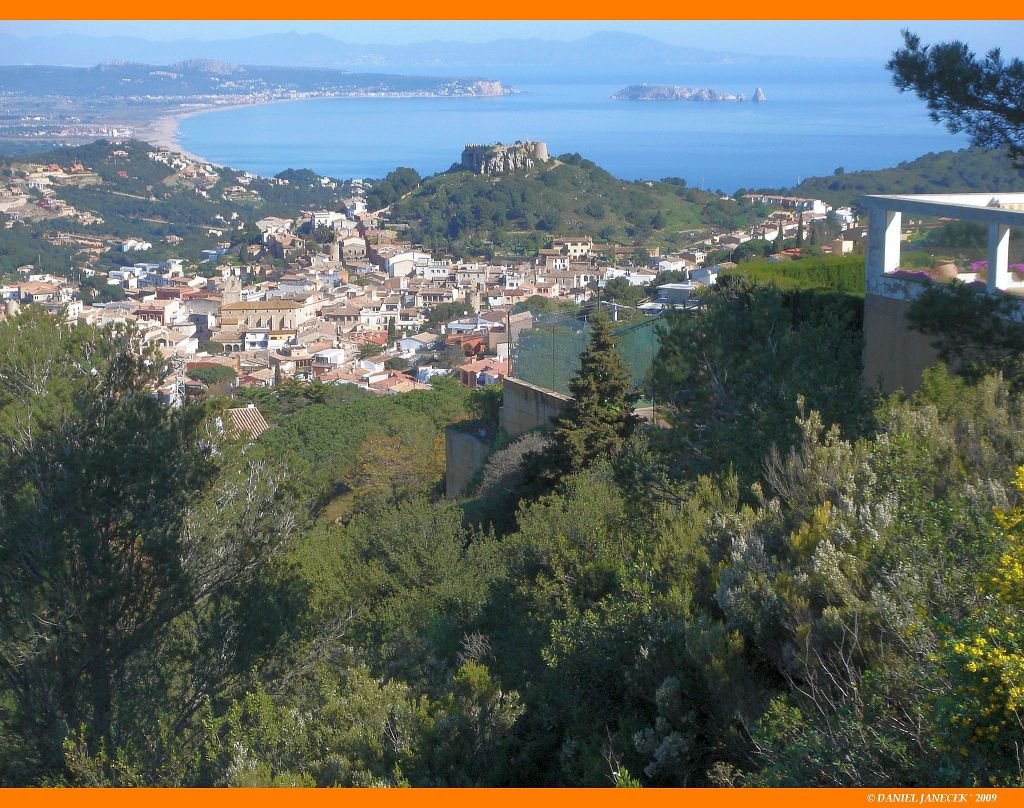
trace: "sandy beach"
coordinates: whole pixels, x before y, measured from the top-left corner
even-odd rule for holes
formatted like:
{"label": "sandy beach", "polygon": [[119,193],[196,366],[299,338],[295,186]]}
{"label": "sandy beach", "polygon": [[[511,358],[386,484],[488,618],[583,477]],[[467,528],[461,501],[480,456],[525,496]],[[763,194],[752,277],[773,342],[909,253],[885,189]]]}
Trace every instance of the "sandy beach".
{"label": "sandy beach", "polygon": [[244,103],[211,104],[203,107],[176,111],[164,114],[149,122],[136,125],[136,138],[156,146],[160,146],[181,154],[194,161],[214,165],[219,165],[203,157],[184,150],[178,141],[179,125],[181,120],[210,112],[308,100],[304,98],[277,98]]}
{"label": "sandy beach", "polygon": [[[148,122],[135,125],[136,137],[153,145],[165,147],[174,152],[182,154],[194,161],[216,165],[207,159],[184,150],[178,141],[179,123],[183,119],[215,111],[236,109],[257,106],[305,101],[315,98],[385,97],[390,98],[424,98],[445,97],[430,93],[392,93],[374,94],[352,93],[340,93],[331,95],[322,95],[311,97],[261,99],[253,102],[235,102],[220,104],[210,104],[202,107],[182,110],[166,113]],[[505,94],[519,93],[517,89]]]}
{"label": "sandy beach", "polygon": [[182,154],[192,160],[203,163],[211,163],[206,158],[189,152],[183,149],[178,140],[179,122],[183,119],[212,111],[255,106],[251,104],[231,104],[229,105],[213,105],[206,107],[169,113],[161,116],[136,128],[136,137],[155,146],[164,147],[174,152]]}

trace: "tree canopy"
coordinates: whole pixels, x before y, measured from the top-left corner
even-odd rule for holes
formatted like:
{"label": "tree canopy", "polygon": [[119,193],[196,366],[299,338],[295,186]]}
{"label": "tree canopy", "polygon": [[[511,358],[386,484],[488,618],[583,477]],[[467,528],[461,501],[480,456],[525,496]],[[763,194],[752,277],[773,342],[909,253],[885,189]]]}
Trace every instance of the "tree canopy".
{"label": "tree canopy", "polygon": [[[966,378],[931,369],[915,395],[873,401],[859,386],[859,297],[809,288],[780,290],[749,278],[726,281],[703,308],[667,323],[653,378],[660,416],[655,425],[631,424],[629,384],[611,349],[606,323],[598,323],[554,439],[530,434],[508,445],[497,429],[475,502],[443,498],[444,428],[471,415],[494,421],[497,390],[472,395],[450,381],[402,396],[374,396],[349,386],[294,382],[234,394],[257,404],[271,425],[255,442],[236,442],[223,432],[218,401],[166,409],[149,394],[163,371],[129,328],[69,327],[30,309],[0,325],[0,774],[3,784],[132,785],[503,786],[507,785],[814,786],[1019,785],[1021,501],[1024,484],[1024,398],[981,365]],[[539,461],[558,484],[531,485]],[[544,448],[560,440],[567,466]]]}
{"label": "tree canopy", "polygon": [[1024,163],[1024,62],[1017,58],[1005,62],[998,49],[993,49],[983,57],[976,56],[964,42],[951,42],[923,46],[919,36],[904,30],[904,47],[896,51],[887,64],[896,85],[902,91],[913,91],[926,102],[933,120],[945,123],[952,133],[967,132],[975,145],[990,148],[1007,148],[1019,167]]}
{"label": "tree canopy", "polygon": [[173,410],[156,401],[151,389],[163,379],[158,353],[141,350],[137,333],[128,327],[62,329],[56,321],[30,312],[0,325],[0,407],[3,411],[0,516],[0,675],[14,708],[6,715],[18,738],[16,757],[3,757],[4,782],[20,782],[29,770],[34,777],[71,778],[65,747],[72,733],[79,753],[97,759],[101,776],[117,781],[116,764],[107,756],[122,751],[124,766],[148,769],[169,731],[194,717],[208,698],[270,650],[276,640],[274,625],[246,626],[243,612],[261,602],[269,604],[284,593],[267,583],[253,589],[294,536],[296,524],[283,467],[254,451],[240,455],[212,410],[197,404]]}
{"label": "tree canopy", "polygon": [[555,466],[566,471],[577,471],[602,459],[606,460],[617,454],[636,427],[638,420],[633,413],[633,403],[638,399],[632,388],[632,375],[626,363],[616,351],[610,322],[604,315],[592,317],[589,347],[580,356],[581,368],[569,384],[572,400],[556,423],[553,433],[553,456]]}
{"label": "tree canopy", "polygon": [[188,373],[189,377],[205,384],[212,385],[233,380],[237,377],[237,374],[231,367],[224,365],[202,365],[190,369]]}

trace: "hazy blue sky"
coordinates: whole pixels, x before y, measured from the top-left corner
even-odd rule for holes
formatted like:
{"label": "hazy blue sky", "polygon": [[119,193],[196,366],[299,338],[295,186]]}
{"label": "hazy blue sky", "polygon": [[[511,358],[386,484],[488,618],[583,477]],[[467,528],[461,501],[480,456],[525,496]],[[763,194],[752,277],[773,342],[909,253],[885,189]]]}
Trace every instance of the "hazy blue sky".
{"label": "hazy blue sky", "polygon": [[0,31],[21,36],[50,35],[71,32],[101,36],[128,35],[154,39],[221,39],[284,31],[324,33],[339,39],[359,43],[407,43],[432,39],[478,41],[507,37],[537,37],[549,39],[575,39],[600,30],[628,31],[647,35],[671,44],[758,54],[795,54],[877,59],[885,58],[901,43],[899,29],[909,26],[927,42],[954,39],[964,40],[980,53],[1000,46],[1006,56],[1024,56],[1024,22],[1016,21],[720,21],[544,21],[238,21],[162,22],[50,21],[20,22],[0,22]]}

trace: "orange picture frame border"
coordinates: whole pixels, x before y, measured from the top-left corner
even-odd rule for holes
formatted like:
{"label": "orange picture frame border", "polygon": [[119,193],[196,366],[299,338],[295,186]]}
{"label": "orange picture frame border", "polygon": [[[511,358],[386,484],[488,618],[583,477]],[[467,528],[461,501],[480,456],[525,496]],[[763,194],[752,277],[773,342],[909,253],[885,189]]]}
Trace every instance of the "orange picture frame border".
{"label": "orange picture frame border", "polygon": [[676,808],[693,806],[717,808],[871,808],[878,805],[950,806],[996,806],[1000,808],[1024,805],[1024,789],[931,789],[918,787],[889,789],[867,788],[843,789],[610,789],[449,789],[151,789],[0,789],[0,798],[9,798],[8,805],[47,808],[70,805],[85,808],[178,808],[185,802],[192,808],[259,808],[284,805],[306,808],[506,808],[556,808]]}
{"label": "orange picture frame border", "polygon": [[[715,808],[862,808],[878,805],[1024,806],[1024,789],[911,788],[805,789],[181,789],[0,789],[0,801],[12,808],[70,806],[85,808],[177,808],[254,808],[285,805],[307,808],[517,808],[678,808],[682,806],[711,806]],[[1002,0],[968,6],[948,0],[893,2],[862,0],[857,3],[780,4],[742,0],[701,6],[666,0],[651,0],[642,7],[626,7],[608,0],[568,0],[547,6],[498,4],[453,0],[428,5],[414,0],[393,0],[383,4],[354,4],[342,19],[361,20],[664,20],[697,21],[818,20],[822,21],[1013,20],[1024,19],[1024,7]],[[335,19],[302,13],[306,7],[259,0],[224,0],[214,5],[205,0],[178,0],[172,4],[142,4],[125,0],[52,0],[44,4],[6,4],[0,15],[0,32],[4,21],[51,20],[213,21],[262,20],[270,21]]]}
{"label": "orange picture frame border", "polygon": [[[365,3],[336,8],[345,14],[338,19],[367,20],[626,20],[820,20],[824,21],[859,20],[1015,20],[1024,15],[1021,5],[1004,0],[968,5],[950,0],[887,2],[883,0],[860,0],[856,3],[773,3],[762,0],[732,0],[726,3],[686,3],[668,0],[650,0],[639,8],[605,0],[568,0],[547,4],[480,3],[473,0],[446,0],[440,3],[425,3],[414,0],[391,0],[377,4]],[[260,0],[226,0],[213,4],[205,0],[177,0],[173,3],[141,3],[128,0],[52,0],[42,4],[6,3],[0,20],[274,20],[330,20],[334,17],[323,16],[324,4],[305,17],[308,6]]]}

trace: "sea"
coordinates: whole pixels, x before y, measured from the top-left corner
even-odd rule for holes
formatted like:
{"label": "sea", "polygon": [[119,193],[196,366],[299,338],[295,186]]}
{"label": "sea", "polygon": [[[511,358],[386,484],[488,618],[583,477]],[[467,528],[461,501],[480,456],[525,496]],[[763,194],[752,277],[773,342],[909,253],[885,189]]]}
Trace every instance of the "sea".
{"label": "sea", "polygon": [[[525,67],[487,71],[484,78],[498,78],[521,92],[495,98],[346,98],[314,99],[214,111],[181,120],[177,139],[184,149],[219,164],[269,177],[289,168],[307,168],[336,179],[381,178],[400,165],[414,168],[423,176],[446,170],[458,161],[465,144],[542,140],[552,156],[576,152],[623,180],[682,178],[691,186],[732,193],[742,188],[789,188],[808,177],[892,166],[932,152],[966,147],[967,139],[930,120],[925,104],[910,93],[899,93],[882,65],[875,62],[773,59],[757,62],[611,71],[597,67],[556,72]],[[707,87],[751,98],[760,86],[766,102],[615,101],[609,97],[620,88],[638,83]]]}

